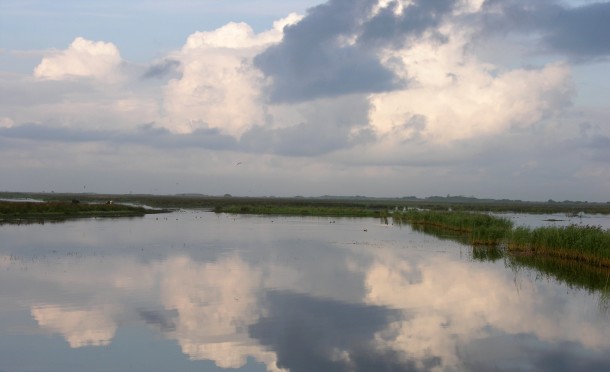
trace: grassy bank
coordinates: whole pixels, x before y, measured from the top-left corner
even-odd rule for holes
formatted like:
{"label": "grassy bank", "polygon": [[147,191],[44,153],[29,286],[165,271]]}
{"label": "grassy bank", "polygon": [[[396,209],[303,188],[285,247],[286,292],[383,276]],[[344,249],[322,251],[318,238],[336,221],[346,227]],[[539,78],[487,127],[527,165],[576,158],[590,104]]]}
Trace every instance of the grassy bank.
{"label": "grassy bank", "polygon": [[64,219],[70,218],[93,217],[110,217],[133,216],[142,216],[148,213],[159,213],[164,211],[158,210],[151,210],[140,207],[118,204],[77,203],[67,202],[18,202],[0,201],[0,222],[9,222],[27,220]]}

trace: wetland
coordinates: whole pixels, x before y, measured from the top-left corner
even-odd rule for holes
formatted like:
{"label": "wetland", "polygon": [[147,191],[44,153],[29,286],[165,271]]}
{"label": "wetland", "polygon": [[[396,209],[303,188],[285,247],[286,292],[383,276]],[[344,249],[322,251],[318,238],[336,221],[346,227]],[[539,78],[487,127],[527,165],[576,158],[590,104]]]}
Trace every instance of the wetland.
{"label": "wetland", "polygon": [[[369,215],[350,214],[358,208],[319,201],[336,209],[327,215],[287,214],[226,213],[215,207],[236,204],[234,198],[219,198],[221,202],[189,209],[168,203],[148,204],[171,212],[116,218],[83,217],[54,223],[6,224],[0,225],[0,371],[193,371],[280,371],[420,370],[425,371],[604,370],[610,368],[610,273],[606,267],[560,257],[537,256],[525,251],[511,252],[504,245],[475,244],[464,231],[426,224],[395,223],[381,203],[366,202]],[[602,230],[610,228],[607,215],[567,215],[562,212],[554,215],[498,214],[512,229],[595,225]]]}

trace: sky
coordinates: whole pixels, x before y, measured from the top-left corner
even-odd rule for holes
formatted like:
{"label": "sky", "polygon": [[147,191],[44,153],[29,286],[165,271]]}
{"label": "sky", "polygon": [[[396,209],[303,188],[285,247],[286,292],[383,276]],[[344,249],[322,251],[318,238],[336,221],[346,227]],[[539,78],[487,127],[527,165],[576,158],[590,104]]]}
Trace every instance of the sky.
{"label": "sky", "polygon": [[176,1],[0,0],[0,191],[128,193],[281,196],[360,195],[378,197],[452,195],[529,200],[610,201],[610,2],[551,0],[281,0],[180,0]]}

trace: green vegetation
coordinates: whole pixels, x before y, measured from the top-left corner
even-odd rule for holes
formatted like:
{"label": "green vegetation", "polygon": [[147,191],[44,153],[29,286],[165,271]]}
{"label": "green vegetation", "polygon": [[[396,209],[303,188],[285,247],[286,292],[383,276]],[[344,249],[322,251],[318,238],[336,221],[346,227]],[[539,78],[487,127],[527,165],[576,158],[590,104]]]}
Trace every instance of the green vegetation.
{"label": "green vegetation", "polygon": [[521,252],[541,256],[550,256],[563,259],[570,259],[589,263],[594,265],[610,267],[610,230],[604,230],[600,227],[592,226],[580,226],[573,225],[565,227],[543,227],[532,229],[525,227],[518,227],[512,231],[507,243],[508,250],[512,252]]}
{"label": "green vegetation", "polygon": [[[140,216],[146,213],[157,213],[179,208],[204,209],[221,213],[345,217],[379,217],[384,224],[391,218],[394,224],[409,224],[414,230],[433,235],[441,239],[448,239],[472,245],[472,259],[480,261],[496,261],[504,258],[506,265],[518,271],[520,267],[532,267],[540,271],[542,276],[548,276],[572,285],[601,293],[601,305],[610,310],[610,230],[588,226],[546,227],[533,229],[521,227],[514,228],[510,220],[485,214],[490,212],[541,213],[562,213],[567,215],[590,214],[610,214],[610,203],[594,203],[567,201],[526,202],[515,200],[496,200],[457,196],[418,198],[414,197],[396,198],[334,197],[327,196],[314,198],[236,197],[227,194],[223,196],[210,196],[195,194],[171,195],[131,195],[35,193],[0,193],[0,198],[29,198],[43,200],[44,203],[0,202],[0,223],[10,222],[24,223],[55,222],[71,218],[101,216],[105,217],[124,216]],[[152,210],[124,205],[124,203],[152,206],[163,210]],[[81,203],[73,204],[73,199],[78,199]],[[109,200],[114,200],[114,204],[104,204]]]}
{"label": "green vegetation", "polygon": [[356,217],[383,217],[388,215],[386,211],[373,210],[355,207],[345,206],[327,206],[287,205],[259,204],[248,204],[244,205],[232,204],[231,205],[217,206],[213,209],[217,213],[255,214],[270,215],[288,215],[311,216]]}
{"label": "green vegetation", "polygon": [[[127,206],[120,203],[131,203],[163,208],[200,208],[222,213],[316,216],[380,217],[386,224],[388,217],[392,217],[394,223],[408,223],[426,232],[441,229],[439,236],[451,233],[454,239],[477,246],[481,245],[506,247],[510,252],[566,258],[610,267],[610,233],[599,228],[591,227],[545,228],[536,229],[514,228],[508,219],[491,216],[483,212],[562,213],[574,215],[581,212],[592,213],[610,213],[610,203],[593,203],[568,201],[526,202],[511,200],[495,200],[453,196],[420,199],[415,197],[397,198],[336,197],[303,198],[247,197],[193,195],[189,194],[168,196],[154,195],[136,195],[0,193],[3,198],[33,198],[43,200],[47,203],[10,203],[20,205],[0,208],[0,220],[31,218],[57,218],[93,216],[139,215],[156,212]],[[108,200],[114,200],[117,204],[109,205],[102,204]],[[76,198],[82,203],[74,205],[70,202]],[[20,212],[14,208],[23,208]]]}
{"label": "green vegetation", "polygon": [[157,210],[151,210],[140,207],[117,204],[102,204],[63,202],[18,202],[0,201],[0,223],[5,223],[30,221],[43,221],[49,219],[54,220],[71,218],[92,217],[110,217],[133,216],[142,216],[148,213],[159,213],[165,211]]}
{"label": "green vegetation", "polygon": [[410,210],[402,213],[394,213],[393,218],[395,222],[416,225],[430,226],[458,233],[456,240],[462,241],[466,240],[473,245],[505,246],[509,252],[524,253],[531,255],[574,260],[593,265],[610,267],[610,230],[604,230],[600,227],[571,225],[566,227],[542,227],[534,229],[523,227],[512,228],[512,222],[506,219],[478,213]]}
{"label": "green vegetation", "polygon": [[227,194],[223,196],[212,196],[200,194],[161,195],[139,194],[99,194],[89,193],[75,194],[53,193],[30,193],[0,192],[0,198],[32,198],[47,201],[69,201],[73,199],[78,199],[82,202],[102,202],[108,200],[113,200],[117,203],[129,203],[152,206],[158,208],[196,208],[213,210],[217,207],[223,207],[231,205],[250,206],[272,205],[279,208],[290,207],[322,207],[357,208],[374,211],[416,208],[431,210],[445,210],[479,212],[507,212],[540,214],[545,213],[560,213],[575,215],[582,212],[590,214],[610,214],[610,203],[595,203],[575,201],[567,201],[557,202],[552,200],[541,202],[535,202],[503,199],[499,200],[459,196],[433,196],[425,198],[418,198],[413,196],[396,198],[375,198],[359,196],[283,197],[240,197]]}
{"label": "green vegetation", "polygon": [[507,219],[501,218],[479,213],[459,212],[410,210],[400,213],[394,213],[392,217],[395,223],[407,223],[415,225],[425,225],[453,231],[465,234],[468,238],[469,243],[475,245],[496,245],[502,242],[512,227],[512,222]]}

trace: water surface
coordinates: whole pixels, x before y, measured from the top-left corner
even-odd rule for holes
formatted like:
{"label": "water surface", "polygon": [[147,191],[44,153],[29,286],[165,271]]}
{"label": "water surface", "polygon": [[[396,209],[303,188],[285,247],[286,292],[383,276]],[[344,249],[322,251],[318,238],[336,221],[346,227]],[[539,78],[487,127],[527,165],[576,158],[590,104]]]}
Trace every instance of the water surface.
{"label": "water surface", "polygon": [[416,232],[405,226],[385,225],[374,219],[235,216],[192,211],[125,219],[91,219],[41,225],[0,225],[0,371],[220,371],[230,369],[249,371],[371,371],[394,370],[478,371],[497,370],[606,370],[610,368],[610,322],[604,292],[579,288],[522,266],[509,265],[507,259],[478,260],[468,246]]}

